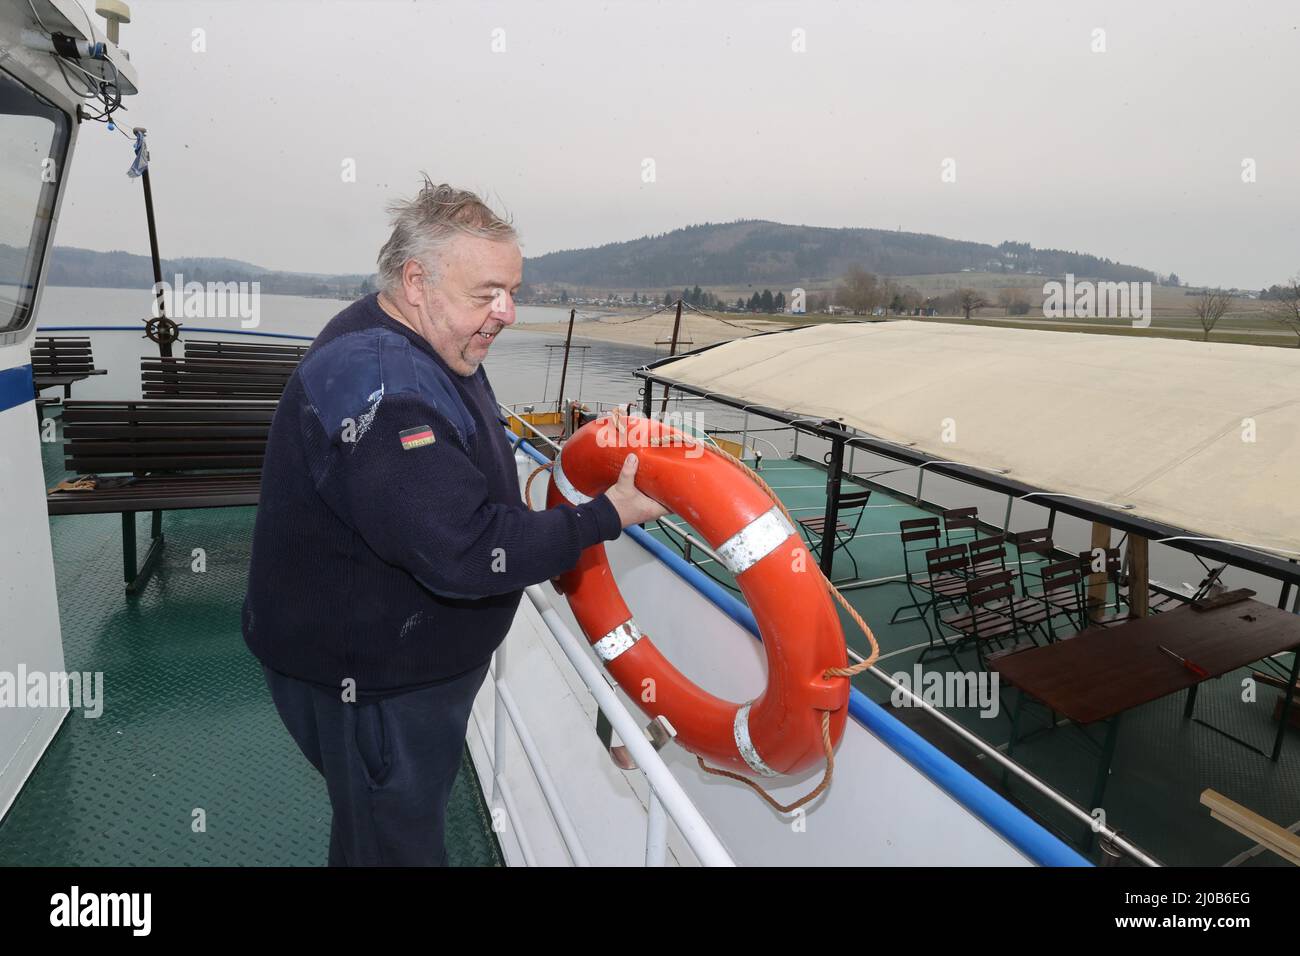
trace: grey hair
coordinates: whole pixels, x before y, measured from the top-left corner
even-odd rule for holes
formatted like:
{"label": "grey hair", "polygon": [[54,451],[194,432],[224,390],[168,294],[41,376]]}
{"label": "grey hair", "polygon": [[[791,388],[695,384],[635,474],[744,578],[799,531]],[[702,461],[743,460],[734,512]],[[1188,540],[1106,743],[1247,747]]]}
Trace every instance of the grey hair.
{"label": "grey hair", "polygon": [[431,278],[439,278],[440,270],[437,254],[456,236],[462,235],[498,241],[517,240],[517,233],[510,221],[500,217],[473,192],[457,189],[448,184],[435,184],[424,174],[424,184],[413,199],[393,202],[388,207],[393,231],[377,257],[379,288],[393,296],[401,289],[403,269],[408,261],[415,259],[421,263]]}

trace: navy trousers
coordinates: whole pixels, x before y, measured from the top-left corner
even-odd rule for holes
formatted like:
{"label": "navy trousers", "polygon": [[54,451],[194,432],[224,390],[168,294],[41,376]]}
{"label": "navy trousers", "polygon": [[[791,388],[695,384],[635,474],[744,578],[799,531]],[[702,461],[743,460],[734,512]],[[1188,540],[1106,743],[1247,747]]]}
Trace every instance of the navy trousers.
{"label": "navy trousers", "polygon": [[327,690],[263,667],[273,701],[284,723],[306,758],[324,776],[333,813],[328,861],[330,866],[446,866],[445,811],[464,751],[467,723],[472,704],[488,670],[486,665],[444,683],[367,703],[345,703],[341,690]]}

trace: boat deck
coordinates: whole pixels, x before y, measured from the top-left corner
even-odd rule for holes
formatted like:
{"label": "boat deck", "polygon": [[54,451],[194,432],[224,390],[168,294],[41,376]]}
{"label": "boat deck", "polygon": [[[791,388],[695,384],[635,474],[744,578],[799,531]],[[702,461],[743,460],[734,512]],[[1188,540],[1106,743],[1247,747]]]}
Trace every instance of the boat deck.
{"label": "boat deck", "polygon": [[[67,670],[104,672],[106,702],[102,717],[90,720],[73,711],[0,827],[0,865],[322,865],[328,846],[329,808],[323,783],[284,730],[239,629],[254,514],[252,507],[170,512],[164,516],[165,547],[152,579],[140,595],[127,599],[122,590],[120,524],[116,515],[54,517],[51,524]],[[1300,818],[1300,734],[1290,731],[1278,764],[1182,716],[1182,693],[1129,711],[1118,739],[1105,801],[1108,822],[1164,863],[1179,865],[1277,865],[1283,861],[1267,852],[1246,855],[1252,843],[1212,818],[1197,797],[1208,786],[1287,827]],[[1015,759],[1076,802],[1087,805],[1098,759],[1072,726],[1050,727],[1041,708],[1027,709]],[[876,489],[851,548],[863,579],[902,575],[898,521],[928,514],[902,496]],[[914,709],[895,713],[1081,850],[1090,851],[1079,824],[1013,777],[1010,784],[961,741]],[[920,623],[886,623],[907,594],[899,582],[845,591],[880,640],[883,670],[908,672],[929,643]],[[447,847],[452,865],[501,865],[501,856],[472,766],[466,758],[451,798]],[[1272,740],[1271,706],[1241,704],[1241,672],[1201,685],[1197,715],[1262,747]],[[789,508],[815,508],[823,503],[825,470],[805,460],[766,461],[762,472]],[[993,745],[1005,745],[1011,725],[1005,710],[989,720],[970,707],[947,712]],[[47,487],[65,477],[59,442],[43,445]],[[887,703],[890,689],[866,673],[855,684],[873,699]],[[858,652],[867,650],[862,634],[846,619],[846,636]],[[701,569],[731,584],[724,570],[696,553]],[[937,654],[924,666],[943,671],[955,665]],[[195,548],[203,548],[206,571],[192,570]],[[973,650],[958,653],[964,668],[976,668]],[[838,551],[836,577],[853,570]],[[207,829],[195,833],[196,811],[202,809]],[[146,540],[148,515],[139,515],[141,540]],[[1276,693],[1261,687],[1261,701]]]}
{"label": "boat deck", "polygon": [[[137,597],[125,597],[121,577],[121,530],[117,514],[51,517],[51,532],[67,671],[104,672],[103,715],[90,720],[73,710],[0,826],[0,865],[123,866],[303,866],[324,865],[328,853],[330,809],[323,780],[300,753],[273,707],[259,666],[244,645],[239,625],[251,546],[253,507],[167,512],[163,518],[165,544],[151,580]],[[447,822],[447,848],[451,866],[502,865],[502,859],[472,765],[466,755],[452,793]],[[47,488],[64,478],[61,442],[42,445]],[[148,540],[148,514],[137,515],[141,546]],[[194,548],[204,551],[206,571],[192,570]],[[206,831],[194,832],[201,817]]]}
{"label": "boat deck", "polygon": [[[1287,865],[1269,851],[1238,860],[1254,844],[1216,820],[1198,800],[1208,786],[1287,828],[1300,819],[1300,732],[1288,730],[1278,764],[1182,715],[1186,694],[1179,693],[1126,712],[1118,736],[1104,802],[1108,824],[1167,865]],[[901,579],[903,565],[898,526],[901,520],[933,515],[905,497],[875,488],[851,545],[861,580],[899,576],[892,582],[843,592],[874,632],[881,649],[880,668],[890,674],[909,673],[929,644],[926,629],[918,622],[887,623],[898,606],[911,603]],[[1098,747],[1081,739],[1081,730],[1070,723],[1053,726],[1041,705],[1025,707],[1014,757],[1021,764],[1081,806],[1089,807],[1098,767]],[[1004,787],[1001,773],[957,736],[914,707],[893,712],[932,742],[1094,860],[1099,859],[1080,823],[1015,777]],[[1260,686],[1258,704],[1241,702],[1242,681],[1251,671],[1244,669],[1201,684],[1195,716],[1269,751],[1277,728],[1271,717],[1273,700],[1281,692]],[[768,460],[761,472],[789,509],[813,509],[795,512],[795,518],[820,515],[825,501],[825,468],[803,459]],[[1018,691],[1004,685],[998,715],[984,719],[977,708],[949,708],[945,712],[986,741],[1005,750],[1012,723],[1007,706],[1014,706]],[[875,701],[888,705],[891,689],[869,673],[855,677],[855,685]],[[849,645],[864,656],[869,648],[859,628],[840,611]],[[696,550],[693,558],[701,569],[734,588],[734,580],[714,562]],[[944,653],[930,653],[923,668],[944,673],[958,668]],[[854,569],[842,551],[836,551],[835,580],[851,576]],[[957,650],[963,670],[979,670],[974,649]],[[680,540],[655,528],[654,536],[677,546]],[[1101,727],[1085,728],[1092,739],[1101,741]]]}

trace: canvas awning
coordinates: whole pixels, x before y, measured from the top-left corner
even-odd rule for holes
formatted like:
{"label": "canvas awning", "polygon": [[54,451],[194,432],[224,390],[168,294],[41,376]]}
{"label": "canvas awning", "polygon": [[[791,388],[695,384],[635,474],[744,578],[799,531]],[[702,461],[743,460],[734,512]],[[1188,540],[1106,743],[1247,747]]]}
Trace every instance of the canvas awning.
{"label": "canvas awning", "polygon": [[1001,472],[1017,483],[1107,504],[1170,527],[1273,552],[1283,558],[1300,557],[1300,349],[1196,342],[1125,335],[1085,334],[904,320],[824,325],[749,337],[655,364],[653,376],[750,404],[840,421],[874,437],[905,444],[935,457]]}

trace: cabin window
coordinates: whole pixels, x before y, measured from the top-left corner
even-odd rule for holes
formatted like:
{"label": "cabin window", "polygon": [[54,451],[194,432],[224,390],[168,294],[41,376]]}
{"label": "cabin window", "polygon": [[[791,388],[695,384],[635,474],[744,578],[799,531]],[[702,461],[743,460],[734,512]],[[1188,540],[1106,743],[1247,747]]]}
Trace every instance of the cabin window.
{"label": "cabin window", "polygon": [[60,185],[66,173],[65,166],[71,117],[0,69],[0,334],[23,329],[30,323],[34,310],[36,291]]}

